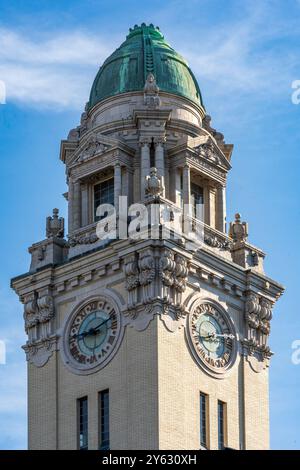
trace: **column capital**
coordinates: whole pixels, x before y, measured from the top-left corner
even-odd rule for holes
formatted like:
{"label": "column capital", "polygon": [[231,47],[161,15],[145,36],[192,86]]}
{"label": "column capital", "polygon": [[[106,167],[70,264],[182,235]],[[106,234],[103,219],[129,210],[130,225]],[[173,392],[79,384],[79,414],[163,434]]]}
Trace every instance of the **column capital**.
{"label": "column capital", "polygon": [[210,178],[205,177],[204,179],[203,177],[203,181],[208,189],[211,190],[216,190],[218,186],[218,182],[217,184],[214,180],[213,182]]}
{"label": "column capital", "polygon": [[166,137],[164,136],[157,136],[159,137],[154,137],[154,142],[155,146],[164,146],[166,142]]}
{"label": "column capital", "polygon": [[139,142],[139,146],[142,147],[147,146],[149,147],[151,143],[151,138],[149,137],[140,137]]}

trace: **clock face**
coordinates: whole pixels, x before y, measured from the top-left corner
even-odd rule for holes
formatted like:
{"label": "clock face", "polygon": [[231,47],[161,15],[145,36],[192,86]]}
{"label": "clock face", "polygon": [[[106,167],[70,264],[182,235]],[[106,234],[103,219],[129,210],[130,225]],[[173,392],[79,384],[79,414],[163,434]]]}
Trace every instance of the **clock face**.
{"label": "clock face", "polygon": [[205,369],[217,374],[224,373],[233,364],[236,353],[236,341],[234,332],[232,326],[224,314],[212,304],[207,303],[203,303],[195,309],[193,313],[190,315],[188,328],[192,351],[197,360]]}
{"label": "clock face", "polygon": [[208,356],[215,359],[219,359],[223,357],[225,348],[225,339],[223,335],[223,330],[220,324],[212,315],[208,314],[202,314],[198,320],[195,331],[197,338],[200,342]]}
{"label": "clock face", "polygon": [[77,311],[69,325],[66,332],[66,351],[68,358],[67,363],[77,369],[83,371],[87,371],[106,364],[115,350],[120,337],[120,317],[114,307],[109,301],[101,299],[91,301]]}

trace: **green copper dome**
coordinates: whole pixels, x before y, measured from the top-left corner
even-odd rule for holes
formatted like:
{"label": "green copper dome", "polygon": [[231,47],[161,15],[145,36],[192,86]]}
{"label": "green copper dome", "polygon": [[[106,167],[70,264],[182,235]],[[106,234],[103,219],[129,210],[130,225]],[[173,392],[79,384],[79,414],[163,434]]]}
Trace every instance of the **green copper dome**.
{"label": "green copper dome", "polygon": [[169,45],[165,40],[158,27],[154,27],[151,23],[148,27],[144,23],[140,26],[136,26],[130,30],[128,35],[125,41],[113,54],[108,57],[98,71],[91,90],[89,102],[89,109],[106,98],[123,93],[143,90],[148,74],[151,73],[155,76],[156,82],[160,90],[166,92],[171,93],[185,97],[202,106],[203,104],[200,90],[197,82],[185,59],[181,56],[173,49]]}

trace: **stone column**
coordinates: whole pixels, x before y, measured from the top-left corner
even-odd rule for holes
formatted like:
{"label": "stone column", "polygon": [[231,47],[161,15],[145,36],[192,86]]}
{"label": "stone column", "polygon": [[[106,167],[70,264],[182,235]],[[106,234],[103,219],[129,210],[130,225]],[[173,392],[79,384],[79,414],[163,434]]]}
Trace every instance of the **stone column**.
{"label": "stone column", "polygon": [[163,196],[164,198],[165,194],[165,173],[164,152],[164,147],[162,142],[157,142],[155,146],[155,165],[157,169],[158,177],[160,175],[163,189],[162,197]]}
{"label": "stone column", "polygon": [[73,197],[73,230],[80,228],[81,224],[81,188],[80,181],[78,180],[74,182],[73,189],[74,190]]}
{"label": "stone column", "polygon": [[136,161],[134,164],[132,179],[132,185],[130,191],[131,195],[132,193],[132,198],[131,202],[138,202],[140,201],[141,193],[140,185],[141,177],[140,178],[141,170],[139,165],[140,163],[140,159],[137,165]]}
{"label": "stone column", "polygon": [[134,181],[133,172],[132,168],[124,167],[122,167],[121,177],[122,179],[122,195],[126,195],[127,199],[128,205],[131,205],[134,199]]}
{"label": "stone column", "polygon": [[216,228],[220,231],[226,233],[226,193],[225,186],[220,185],[217,190],[217,215]]}
{"label": "stone column", "polygon": [[182,225],[182,229],[185,234],[190,234],[192,231],[192,222],[191,217],[193,216],[193,212],[191,204],[191,195],[190,172],[190,168],[188,164],[186,164],[183,169],[182,193],[183,208],[182,208],[184,216],[182,220],[183,224]]}
{"label": "stone column", "polygon": [[212,187],[209,180],[206,180],[206,183],[204,189],[204,222],[208,225],[214,228],[215,228],[216,222],[216,188]]}
{"label": "stone column", "polygon": [[141,148],[141,158],[140,173],[141,193],[140,191],[141,196],[141,200],[143,201],[145,197],[145,192],[146,176],[149,175],[150,171],[150,148],[148,143],[147,142],[143,142]]}
{"label": "stone column", "polygon": [[183,169],[183,185],[182,192],[183,204],[190,204],[191,202],[190,182],[190,169],[189,165],[185,165]]}
{"label": "stone column", "polygon": [[119,207],[119,196],[121,195],[122,189],[121,171],[121,167],[119,163],[117,162],[114,167],[114,204],[116,212],[117,217],[118,217]]}
{"label": "stone column", "polygon": [[183,178],[182,171],[181,169],[177,169],[171,173],[170,177],[171,176],[174,182],[174,201],[177,206],[181,207],[181,206],[183,202],[183,190],[182,186]]}
{"label": "stone column", "polygon": [[205,184],[203,189],[204,203],[204,220],[205,224],[210,225],[210,194],[209,181],[207,180],[204,181]]}
{"label": "stone column", "polygon": [[88,189],[88,185],[86,184],[84,184],[81,189],[81,196],[82,194],[81,203],[81,219],[82,225],[83,227],[89,224],[90,223],[89,218],[89,204]]}
{"label": "stone column", "polygon": [[68,182],[68,233],[70,234],[73,230],[73,207],[74,189],[73,182],[71,177],[69,177]]}
{"label": "stone column", "polygon": [[209,198],[210,210],[210,223],[211,227],[216,228],[216,189],[213,187],[211,187],[209,192],[210,200]]}

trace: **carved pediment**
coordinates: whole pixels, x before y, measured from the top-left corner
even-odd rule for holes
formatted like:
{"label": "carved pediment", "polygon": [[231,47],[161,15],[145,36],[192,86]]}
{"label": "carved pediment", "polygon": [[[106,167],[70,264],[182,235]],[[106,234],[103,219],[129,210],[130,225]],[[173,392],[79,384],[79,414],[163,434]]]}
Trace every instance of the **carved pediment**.
{"label": "carved pediment", "polygon": [[111,146],[106,144],[100,139],[96,136],[93,136],[84,146],[81,151],[79,161],[83,161],[87,160],[97,154],[101,154],[107,151]]}
{"label": "carved pediment", "polygon": [[194,138],[189,138],[187,143],[189,149],[193,150],[199,157],[209,161],[221,167],[227,171],[232,167],[225,156],[214,140],[208,135],[204,135]]}
{"label": "carved pediment", "polygon": [[206,133],[194,138],[188,137],[178,145],[172,148],[169,152],[169,156],[179,156],[183,153],[193,161],[206,169],[212,173],[224,178],[226,177],[226,173],[231,169],[231,165],[217,144],[211,136]]}
{"label": "carved pediment", "polygon": [[100,134],[91,134],[85,139],[81,142],[79,146],[74,153],[68,163],[69,166],[73,166],[79,163],[87,161],[99,155],[103,154],[117,146],[117,142],[104,136]]}
{"label": "carved pediment", "polygon": [[127,145],[120,141],[120,140],[105,136],[99,133],[92,133],[83,140],[78,147],[74,152],[71,157],[67,163],[68,167],[70,168],[94,159],[99,156],[104,155],[111,151],[116,149],[120,149],[124,151],[128,154],[132,154],[134,152]]}

